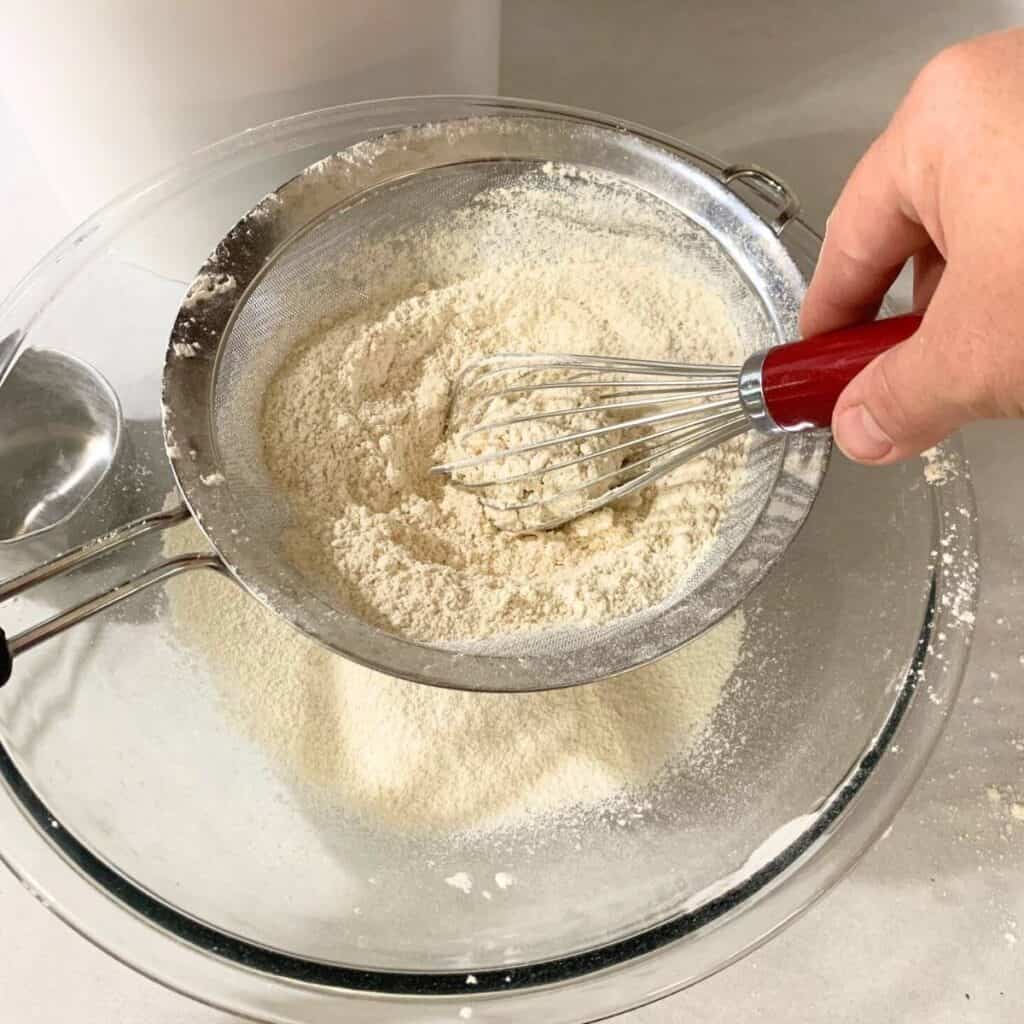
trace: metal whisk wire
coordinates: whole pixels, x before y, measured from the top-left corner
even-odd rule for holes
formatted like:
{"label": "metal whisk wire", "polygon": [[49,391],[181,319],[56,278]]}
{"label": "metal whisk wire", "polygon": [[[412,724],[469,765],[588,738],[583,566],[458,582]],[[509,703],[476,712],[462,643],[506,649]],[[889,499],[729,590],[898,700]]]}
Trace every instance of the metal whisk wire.
{"label": "metal whisk wire", "polygon": [[[456,380],[449,413],[449,448],[459,455],[432,470],[447,475],[458,485],[477,494],[485,508],[514,517],[505,526],[516,532],[532,532],[551,528],[617,501],[657,480],[703,452],[745,432],[750,425],[736,390],[740,367],[678,364],[659,361],[576,355],[539,356],[503,354],[469,364]],[[548,422],[568,421],[567,429],[536,440],[491,447],[487,444],[505,430]],[[578,405],[570,402],[490,419],[486,416],[494,404],[510,406],[533,397],[558,399],[560,391],[586,396]],[[552,477],[574,470],[578,473],[560,486]],[[543,456],[560,450],[569,452],[552,462]],[[575,429],[572,423],[589,417],[597,421]],[[515,383],[500,386],[513,374]],[[516,465],[526,458],[525,469]]]}

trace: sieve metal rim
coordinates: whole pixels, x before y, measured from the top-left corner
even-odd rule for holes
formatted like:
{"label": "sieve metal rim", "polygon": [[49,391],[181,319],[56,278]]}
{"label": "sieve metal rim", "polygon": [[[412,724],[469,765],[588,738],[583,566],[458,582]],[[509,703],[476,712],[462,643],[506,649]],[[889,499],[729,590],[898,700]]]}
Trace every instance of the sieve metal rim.
{"label": "sieve metal rim", "polygon": [[[163,374],[164,437],[172,470],[192,514],[231,575],[251,594],[316,642],[372,669],[419,682],[472,690],[523,691],[551,687],[550,655],[500,656],[439,648],[384,633],[296,585],[285,588],[246,571],[246,518],[220,481],[220,462],[213,419],[212,396],[221,345],[249,290],[295,236],[320,218],[361,200],[366,193],[422,171],[489,157],[488,150],[465,145],[466,139],[488,145],[487,127],[507,141],[530,135],[539,120],[542,131],[563,122],[519,110],[511,113],[394,128],[317,163],[265,198],[230,231],[197,274],[193,290],[222,279],[228,267],[234,284],[200,302],[186,301],[175,320]],[[674,643],[666,649],[644,625],[621,630],[614,645],[599,643],[559,666],[559,686],[571,686],[619,674],[666,655],[711,626],[745,598],[784,551],[806,517],[825,471],[830,445],[828,437],[807,435],[786,438],[769,503],[733,555],[741,569],[738,586],[717,573],[694,591],[711,610],[688,622],[685,609],[675,609]],[[717,182],[680,149],[580,117],[573,128],[607,140],[607,136],[664,170],[667,186],[684,179],[699,187],[714,212],[727,211],[751,259],[759,258],[776,273],[758,282],[781,342],[795,329],[793,294],[802,288],[803,280],[778,237],[785,223],[768,222],[727,187],[737,169],[725,169]],[[410,168],[406,149],[400,174],[381,156],[402,147],[423,146]],[[751,562],[751,537],[758,534],[757,564]],[[352,155],[366,145],[372,157],[362,162]],[[452,137],[460,141],[460,159],[451,159]],[[790,301],[780,322],[781,293]],[[701,211],[684,211],[700,223]]]}

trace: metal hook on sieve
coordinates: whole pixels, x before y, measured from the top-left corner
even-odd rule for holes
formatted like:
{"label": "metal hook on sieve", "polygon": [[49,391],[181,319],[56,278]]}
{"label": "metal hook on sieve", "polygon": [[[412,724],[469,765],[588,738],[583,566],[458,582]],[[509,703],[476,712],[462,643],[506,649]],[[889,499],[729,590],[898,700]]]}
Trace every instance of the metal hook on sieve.
{"label": "metal hook on sieve", "polygon": [[784,182],[775,175],[756,165],[737,165],[726,166],[721,172],[722,181],[730,187],[734,181],[742,181],[760,198],[768,203],[778,212],[768,226],[778,238],[785,229],[800,213],[801,205],[796,193]]}

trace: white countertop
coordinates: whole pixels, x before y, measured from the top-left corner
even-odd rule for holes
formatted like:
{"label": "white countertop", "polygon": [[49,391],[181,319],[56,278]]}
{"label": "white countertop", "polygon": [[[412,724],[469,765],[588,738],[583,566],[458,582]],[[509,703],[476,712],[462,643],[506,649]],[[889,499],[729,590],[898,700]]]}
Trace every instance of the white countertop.
{"label": "white countertop", "polygon": [[[694,989],[621,1018],[631,1022],[821,1021],[986,1022],[1019,1020],[1024,999],[1024,823],[1013,818],[1010,800],[991,798],[994,791],[1024,793],[1024,423],[972,428],[967,439],[982,520],[982,597],[973,655],[960,701],[928,771],[886,837],[836,890],[764,949]],[[785,177],[803,198],[811,219],[820,222],[857,155],[881,126],[916,68],[946,41],[1024,19],[1024,2],[975,2],[952,12],[925,1],[832,6],[801,0],[754,6],[740,0],[722,0],[700,15],[674,0],[637,3],[506,0],[502,40],[502,92],[580,105],[646,122],[724,157],[762,163]],[[108,958],[53,917],[4,872],[0,872],[0,1020],[36,1024],[74,1019],[79,1024],[213,1024],[236,1019],[168,992]],[[69,225],[39,184],[30,160],[0,109],[0,134],[13,142],[0,173],[13,212],[0,265],[1,290]]]}

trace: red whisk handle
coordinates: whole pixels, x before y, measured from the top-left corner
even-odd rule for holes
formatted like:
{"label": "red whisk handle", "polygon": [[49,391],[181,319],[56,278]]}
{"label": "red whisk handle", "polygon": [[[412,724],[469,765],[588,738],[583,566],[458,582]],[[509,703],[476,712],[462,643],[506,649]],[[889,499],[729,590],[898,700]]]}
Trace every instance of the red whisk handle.
{"label": "red whisk handle", "polygon": [[[797,430],[829,427],[837,399],[848,383],[877,356],[915,334],[921,322],[920,315],[909,314],[837,330],[774,348],[747,363],[741,381],[741,394],[755,424],[763,429]],[[758,417],[758,404],[763,411]]]}

